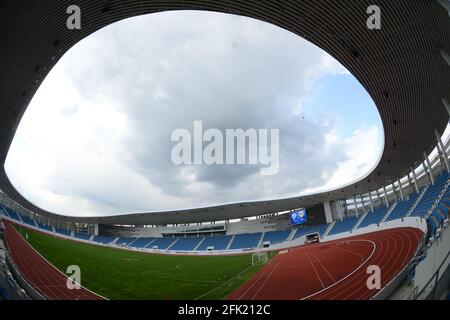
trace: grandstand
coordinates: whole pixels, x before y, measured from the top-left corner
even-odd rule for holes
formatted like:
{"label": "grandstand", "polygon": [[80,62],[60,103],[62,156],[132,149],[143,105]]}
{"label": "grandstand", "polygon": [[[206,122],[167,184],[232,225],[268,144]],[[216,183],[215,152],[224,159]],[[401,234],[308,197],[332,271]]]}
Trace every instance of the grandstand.
{"label": "grandstand", "polygon": [[[393,13],[388,27],[381,32],[368,32],[366,21],[360,21],[371,2],[367,0],[341,4],[331,1],[285,1],[283,6],[277,1],[242,0],[227,2],[208,1],[145,1],[123,0],[119,5],[83,0],[75,1],[84,8],[82,33],[54,26],[59,19],[43,19],[39,17],[59,17],[70,2],[64,0],[51,5],[28,6],[21,0],[6,3],[0,13],[4,24],[0,37],[6,48],[0,53],[4,84],[0,89],[3,105],[0,120],[0,218],[4,221],[9,264],[27,294],[37,299],[84,299],[125,298],[186,299],[214,298],[251,299],[401,299],[441,298],[446,291],[441,289],[448,273],[450,190],[449,162],[450,140],[442,134],[448,127],[450,112],[450,41],[450,4],[445,0],[409,0],[400,6],[392,0],[378,0],[384,11]],[[31,99],[45,77],[55,64],[71,47],[93,32],[113,22],[133,16],[168,10],[192,8],[238,14],[270,22],[304,37],[331,54],[357,78],[373,99],[379,111],[385,132],[385,146],[379,162],[367,176],[342,187],[320,193],[299,195],[290,198],[248,202],[172,211],[135,213],[100,217],[81,216],[73,217],[47,211],[34,205],[20,194],[11,183],[4,169],[4,162],[17,127]],[[65,270],[76,254],[81,260],[88,284],[79,293],[67,292]],[[377,264],[387,271],[380,290],[371,292],[366,289],[366,266]],[[290,213],[304,208],[309,218],[305,224],[295,224],[289,219]],[[250,256],[269,253],[270,258],[264,266],[252,266]],[[405,23],[393,23],[399,18],[414,22],[415,28]],[[22,28],[25,12],[30,29]],[[45,283],[40,282],[46,274],[52,274]],[[330,14],[341,19],[329,19]],[[36,262],[33,269],[28,261]],[[318,244],[308,240],[317,238]]]}

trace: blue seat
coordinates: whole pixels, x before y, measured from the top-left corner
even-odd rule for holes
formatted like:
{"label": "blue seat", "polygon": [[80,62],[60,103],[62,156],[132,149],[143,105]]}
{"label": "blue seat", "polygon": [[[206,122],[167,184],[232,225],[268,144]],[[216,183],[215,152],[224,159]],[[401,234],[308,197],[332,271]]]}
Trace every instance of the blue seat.
{"label": "blue seat", "polygon": [[155,239],[156,238],[150,237],[143,237],[145,238],[140,238],[133,242],[129,244],[129,247],[136,248],[144,248],[148,245],[152,243]]}
{"label": "blue seat", "polygon": [[175,238],[156,238],[156,240],[149,246],[146,248],[152,248],[156,246],[158,250],[165,250],[170,247],[175,240],[177,239]]}
{"label": "blue seat", "polygon": [[337,234],[351,231],[356,224],[358,222],[359,218],[355,216],[351,216],[351,217],[344,218],[342,221],[338,220],[334,225],[328,234],[329,235],[333,235]]}
{"label": "blue seat", "polygon": [[252,234],[242,234],[236,235],[230,247],[231,250],[240,249],[249,249],[256,248],[261,238],[262,234],[263,233],[254,233]]}
{"label": "blue seat", "polygon": [[56,233],[57,233],[67,236],[71,236],[71,231],[65,230],[66,229],[55,228]]}
{"label": "blue seat", "polygon": [[86,240],[90,240],[91,236],[90,234],[84,233],[76,233],[78,232],[74,233],[74,237],[79,239]]}
{"label": "blue seat", "polygon": [[298,238],[309,234],[318,233],[321,238],[329,226],[327,225],[329,224],[321,224],[323,225],[313,226],[302,226],[298,228],[293,238],[293,240]]}
{"label": "blue seat", "polygon": [[374,210],[374,212],[369,212],[362,221],[358,227],[358,229],[361,228],[367,227],[370,225],[375,224],[379,224],[387,212],[388,211],[388,207],[382,206]]}
{"label": "blue seat", "polygon": [[215,251],[216,250],[224,250],[227,248],[230,241],[232,237],[230,236],[213,236],[209,237],[206,237],[197,249],[199,251],[204,251],[208,250],[208,247],[213,247]]}
{"label": "blue seat", "polygon": [[386,221],[390,221],[402,218],[406,216],[411,208],[414,204],[419,196],[420,195],[414,192],[415,193],[411,194],[410,199],[402,201],[400,200],[395,207],[386,220]]}
{"label": "blue seat", "polygon": [[193,251],[197,246],[202,239],[203,238],[197,237],[190,237],[188,238],[178,238],[178,239],[170,248],[170,250],[179,251]]}
{"label": "blue seat", "polygon": [[137,239],[136,237],[123,237],[119,238],[116,242],[117,245],[120,245],[127,246],[134,241],[138,240]]}
{"label": "blue seat", "polygon": [[53,232],[53,231],[52,227],[42,223],[38,222],[37,223],[39,228],[45,230],[52,232]]}
{"label": "blue seat", "polygon": [[94,242],[100,243],[103,244],[107,244],[112,243],[115,238],[114,237],[106,236],[96,236],[91,240]]}
{"label": "blue seat", "polygon": [[277,244],[286,241],[289,236],[291,232],[291,230],[286,230],[284,231],[271,231],[264,233],[263,242],[269,241],[272,244]]}

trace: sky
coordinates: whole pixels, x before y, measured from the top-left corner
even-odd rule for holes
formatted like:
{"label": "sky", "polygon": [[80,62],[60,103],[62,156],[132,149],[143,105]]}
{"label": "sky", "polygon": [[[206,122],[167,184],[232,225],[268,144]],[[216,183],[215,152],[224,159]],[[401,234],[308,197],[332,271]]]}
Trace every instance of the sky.
{"label": "sky", "polygon": [[[20,193],[37,206],[55,213],[80,216],[105,215],[183,209],[245,201],[277,199],[336,188],[350,183],[369,174],[379,161],[384,143],[384,133],[379,114],[370,96],[352,75],[326,52],[294,34],[275,26],[249,18],[217,13],[185,11],[152,14],[123,20],[98,31],[81,41],[68,51],[50,72],[32,100],[18,128],[5,164],[7,175]],[[183,128],[193,132],[193,121],[202,121],[204,129],[215,128],[223,132],[227,129],[279,129],[279,173],[270,176],[260,175],[260,165],[175,165],[170,158],[175,143],[170,138],[175,129]]]}

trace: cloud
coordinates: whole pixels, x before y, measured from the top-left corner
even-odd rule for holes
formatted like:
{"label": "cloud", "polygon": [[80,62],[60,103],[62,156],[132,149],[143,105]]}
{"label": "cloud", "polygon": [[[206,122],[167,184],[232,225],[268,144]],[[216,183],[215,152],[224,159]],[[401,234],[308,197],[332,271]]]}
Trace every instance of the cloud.
{"label": "cloud", "polygon": [[[381,150],[374,141],[382,141],[382,132],[375,126],[361,128],[349,136],[343,136],[333,116],[303,117],[308,98],[323,76],[350,77],[349,72],[322,50],[295,35],[274,26],[247,18],[222,14],[186,11],[157,14],[129,19],[106,27],[80,42],[66,54],[50,73],[32,101],[17,132],[6,163],[7,174],[22,194],[39,206],[54,212],[81,215],[112,214],[142,211],[153,211],[196,207],[240,201],[270,199],[297,195],[305,191],[340,185],[363,175],[373,166]],[[261,176],[257,166],[176,166],[171,162],[171,133],[178,128],[192,129],[195,120],[202,120],[205,128],[230,129],[280,129],[280,172],[274,176]]]}

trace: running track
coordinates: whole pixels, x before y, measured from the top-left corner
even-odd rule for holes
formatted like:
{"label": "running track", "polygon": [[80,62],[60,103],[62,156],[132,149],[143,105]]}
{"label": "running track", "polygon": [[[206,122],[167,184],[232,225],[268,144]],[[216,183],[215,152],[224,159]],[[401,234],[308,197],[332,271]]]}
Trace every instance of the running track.
{"label": "running track", "polygon": [[367,280],[370,275],[367,271],[368,266],[375,265],[380,266],[382,288],[392,280],[408,263],[414,255],[418,247],[423,232],[414,228],[396,228],[313,245],[298,247],[276,255],[269,263],[227,298],[234,300],[268,300],[327,299],[346,300],[371,299],[379,290],[369,290],[367,286]]}
{"label": "running track", "polygon": [[5,234],[5,239],[9,249],[10,256],[16,265],[24,279],[30,284],[42,295],[48,299],[61,300],[98,300],[103,298],[82,287],[80,290],[69,290],[66,285],[67,281],[67,277],[36,252],[16,230],[10,222],[3,220],[6,229]]}

